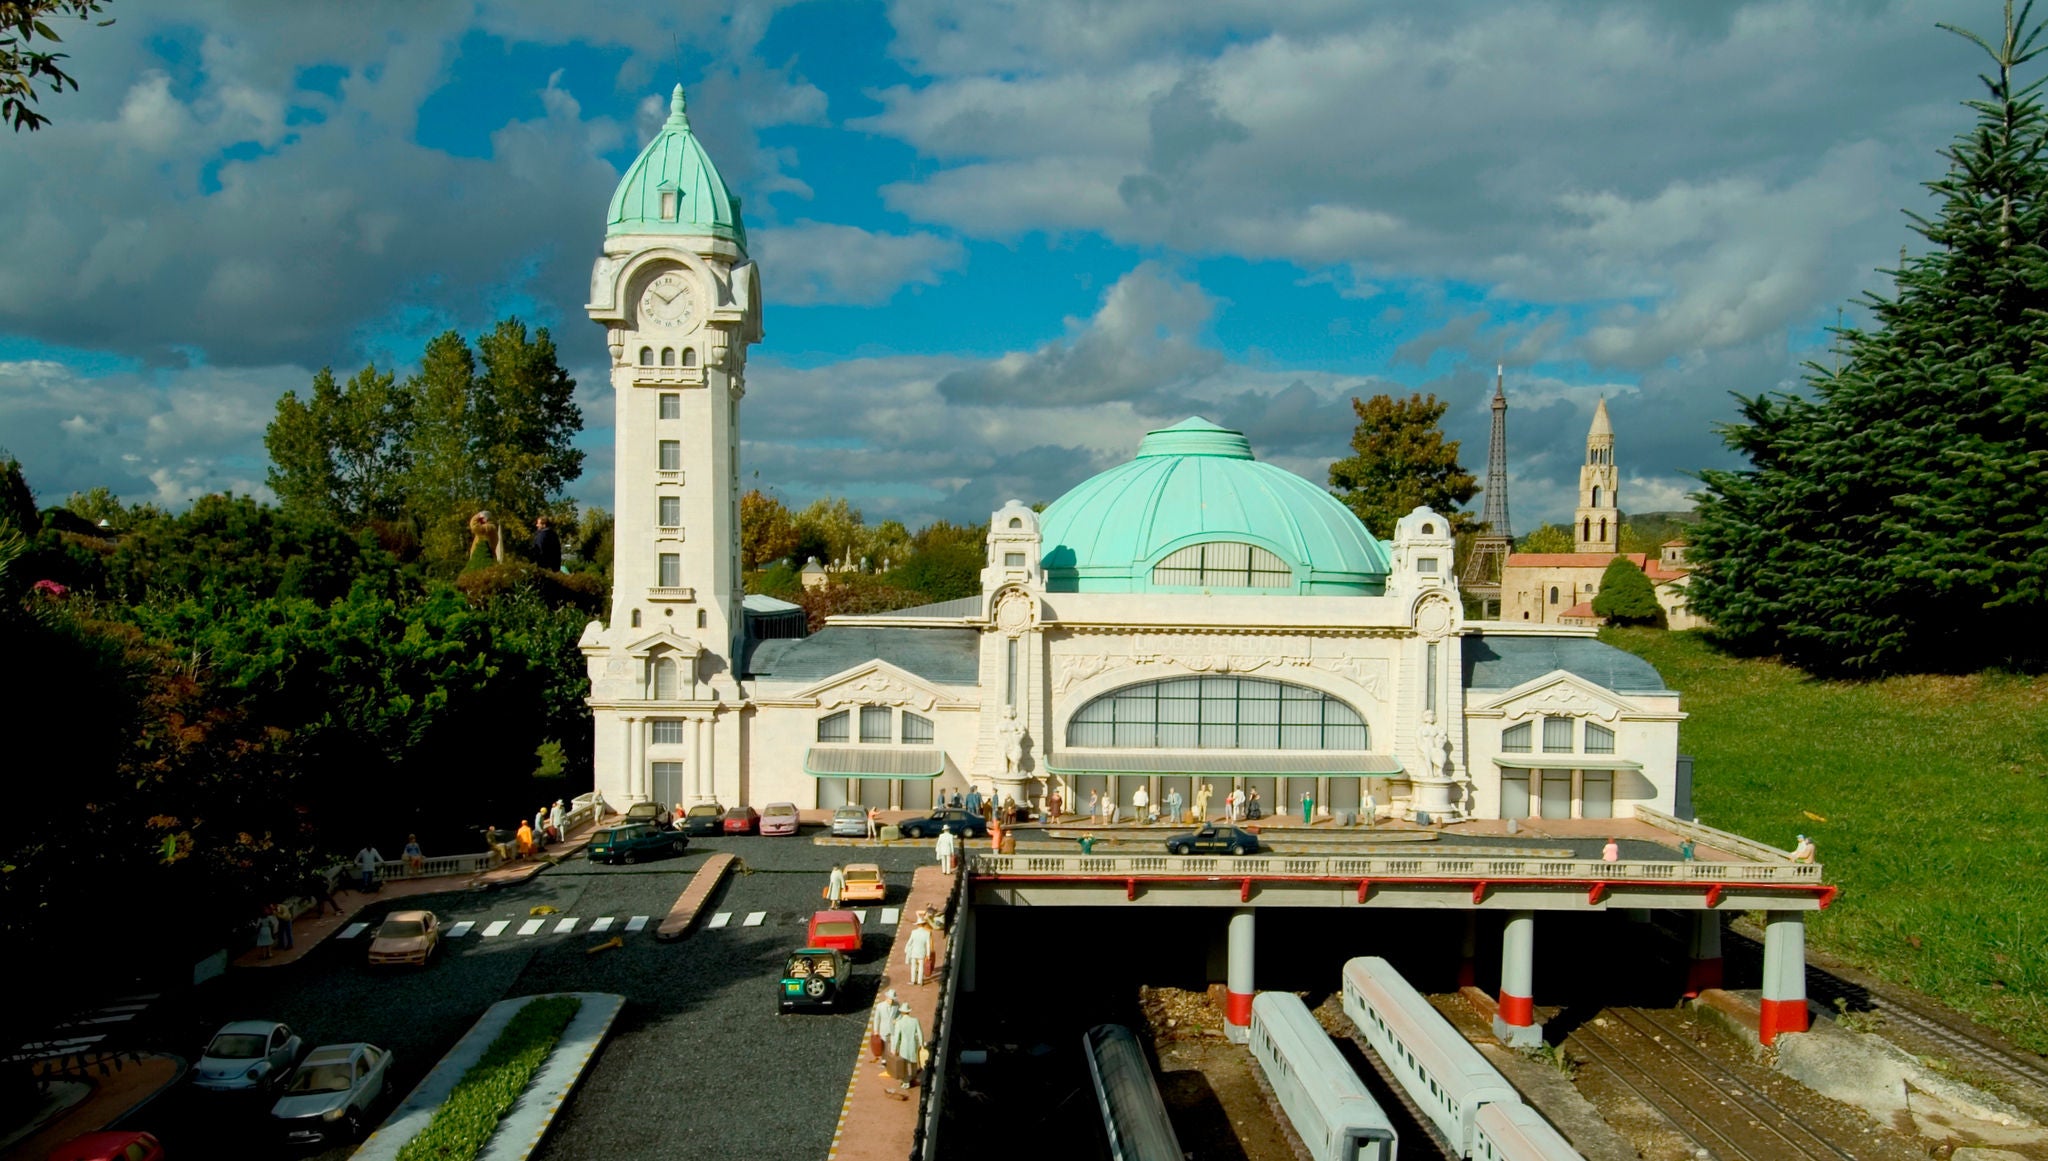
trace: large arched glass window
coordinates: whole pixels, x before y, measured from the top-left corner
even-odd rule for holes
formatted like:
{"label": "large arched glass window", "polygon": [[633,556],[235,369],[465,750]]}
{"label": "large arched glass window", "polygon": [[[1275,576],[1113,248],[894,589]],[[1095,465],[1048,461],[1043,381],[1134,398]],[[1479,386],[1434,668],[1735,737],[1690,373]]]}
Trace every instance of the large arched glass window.
{"label": "large arched glass window", "polygon": [[1221,588],[1285,588],[1293,585],[1293,574],[1288,565],[1274,553],[1250,544],[1235,542],[1211,542],[1187,546],[1168,555],[1154,566],[1151,579],[1154,585]]}
{"label": "large arched glass window", "polygon": [[1292,750],[1368,750],[1368,725],[1353,707],[1319,690],[1262,679],[1230,677],[1190,677],[1131,685],[1100,696],[1083,707],[1070,722],[1066,735],[1069,746],[1096,748],[1172,748]]}

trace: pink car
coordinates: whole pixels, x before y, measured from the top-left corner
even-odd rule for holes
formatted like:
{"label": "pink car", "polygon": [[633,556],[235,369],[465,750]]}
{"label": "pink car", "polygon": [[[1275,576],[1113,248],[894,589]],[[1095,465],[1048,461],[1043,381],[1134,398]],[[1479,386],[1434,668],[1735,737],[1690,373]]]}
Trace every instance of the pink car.
{"label": "pink car", "polygon": [[759,834],[766,836],[793,836],[799,832],[799,809],[791,802],[775,802],[763,806],[759,826]]}

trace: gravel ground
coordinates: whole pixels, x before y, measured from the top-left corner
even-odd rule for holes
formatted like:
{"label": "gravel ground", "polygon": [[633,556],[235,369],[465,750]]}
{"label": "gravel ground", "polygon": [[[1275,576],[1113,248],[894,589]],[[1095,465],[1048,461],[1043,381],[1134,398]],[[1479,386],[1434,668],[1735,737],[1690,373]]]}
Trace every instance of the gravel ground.
{"label": "gravel ground", "polygon": [[[366,1039],[395,1052],[392,1090],[377,1115],[413,1086],[489,1005],[507,997],[557,990],[615,991],[629,999],[625,1011],[539,1156],[564,1159],[697,1153],[736,1159],[824,1155],[889,936],[873,936],[857,970],[856,1011],[830,1016],[779,1016],[774,988],[783,953],[800,945],[828,869],[836,861],[879,861],[893,880],[888,906],[901,902],[911,869],[931,859],[929,851],[823,847],[787,838],[697,839],[687,856],[628,867],[600,867],[578,858],[517,887],[406,898],[362,915],[372,922],[388,909],[431,908],[446,922],[527,918],[534,907],[555,907],[546,934],[452,940],[430,968],[372,972],[362,961],[364,941],[331,941],[294,965],[237,971],[198,990],[170,1019],[171,1050],[193,1058],[216,1027],[233,1019],[280,1019],[300,1033],[307,1045]],[[221,1100],[186,1087],[167,1093],[130,1119],[130,1126],[159,1133],[172,1156],[346,1158],[349,1146],[314,1154],[281,1146],[267,1132],[264,1100]],[[743,862],[705,912],[732,911],[731,926],[663,945],[652,932],[710,850],[732,850]],[[623,948],[588,952],[606,937],[585,934],[589,920],[614,915],[616,928],[632,915],[650,915],[648,930],[624,936]],[[574,916],[585,921],[569,936],[551,933],[554,920]],[[750,911],[768,912],[762,927],[740,926]]]}

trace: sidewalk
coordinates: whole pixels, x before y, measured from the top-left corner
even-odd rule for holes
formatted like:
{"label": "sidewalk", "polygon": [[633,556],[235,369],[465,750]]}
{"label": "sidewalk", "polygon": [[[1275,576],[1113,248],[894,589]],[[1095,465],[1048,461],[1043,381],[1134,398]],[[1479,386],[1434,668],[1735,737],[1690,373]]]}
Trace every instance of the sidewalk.
{"label": "sidewalk", "polygon": [[[885,1092],[895,1084],[878,1064],[869,1062],[864,1030],[827,1161],[900,1161],[911,1154],[923,1095],[921,1087],[908,1092],[908,1100],[895,1099]],[[933,865],[914,871],[908,896],[900,906],[900,926],[889,946],[889,957],[877,989],[896,989],[898,1000],[908,1005],[930,1038],[936,1031],[936,1010],[942,987],[936,978],[920,988],[909,984],[908,968],[901,959],[901,945],[917,915],[927,905],[943,910],[955,881]],[[942,976],[950,942],[951,926],[934,937],[934,960]]]}
{"label": "sidewalk", "polygon": [[188,1066],[186,1061],[173,1056],[144,1056],[138,1061],[118,1061],[109,1075],[99,1076],[95,1066],[82,1071],[61,1070],[51,1074],[56,1077],[89,1084],[93,1091],[78,1103],[54,1115],[50,1120],[0,1153],[0,1161],[42,1161],[55,1146],[74,1137],[101,1130],[171,1086],[184,1076]]}

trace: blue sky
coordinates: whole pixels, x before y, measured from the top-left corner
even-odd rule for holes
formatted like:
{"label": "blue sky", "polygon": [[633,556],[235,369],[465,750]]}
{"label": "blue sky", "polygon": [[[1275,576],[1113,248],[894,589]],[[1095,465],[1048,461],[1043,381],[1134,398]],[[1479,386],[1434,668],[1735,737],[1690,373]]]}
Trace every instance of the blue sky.
{"label": "blue sky", "polygon": [[583,387],[590,465],[575,495],[609,505],[611,432],[600,332],[580,311],[611,188],[685,83],[694,125],[745,206],[767,297],[766,340],[750,361],[743,457],[748,478],[794,502],[847,493],[873,517],[979,519],[1008,496],[1045,501],[1128,455],[1142,431],[1196,413],[1246,428],[1260,454],[1319,482],[1350,436],[1353,395],[1420,389],[1445,398],[1469,468],[1483,472],[1487,393],[1502,361],[1511,398],[1511,502],[1518,531],[1568,514],[1592,404],[1610,398],[1629,510],[1686,507],[1690,470],[1730,463],[1712,428],[1734,416],[1730,393],[1792,389],[1842,306],[1884,283],[1945,142],[1967,124],[1979,61],[1937,19],[1990,29],[1996,5],[1767,0],[1706,6],[1609,3],[1182,3],[1178,0],[615,5],[592,11],[512,2],[257,6],[238,0],[117,1],[113,28],[78,28],[69,41],[82,91],[45,101],[51,128],[0,139],[0,202],[13,244],[0,272],[0,436],[48,503],[94,485],[173,506],[210,490],[262,490],[262,431],[277,398],[323,366],[412,365],[427,337],[451,327],[474,335],[508,312],[549,327]]}

